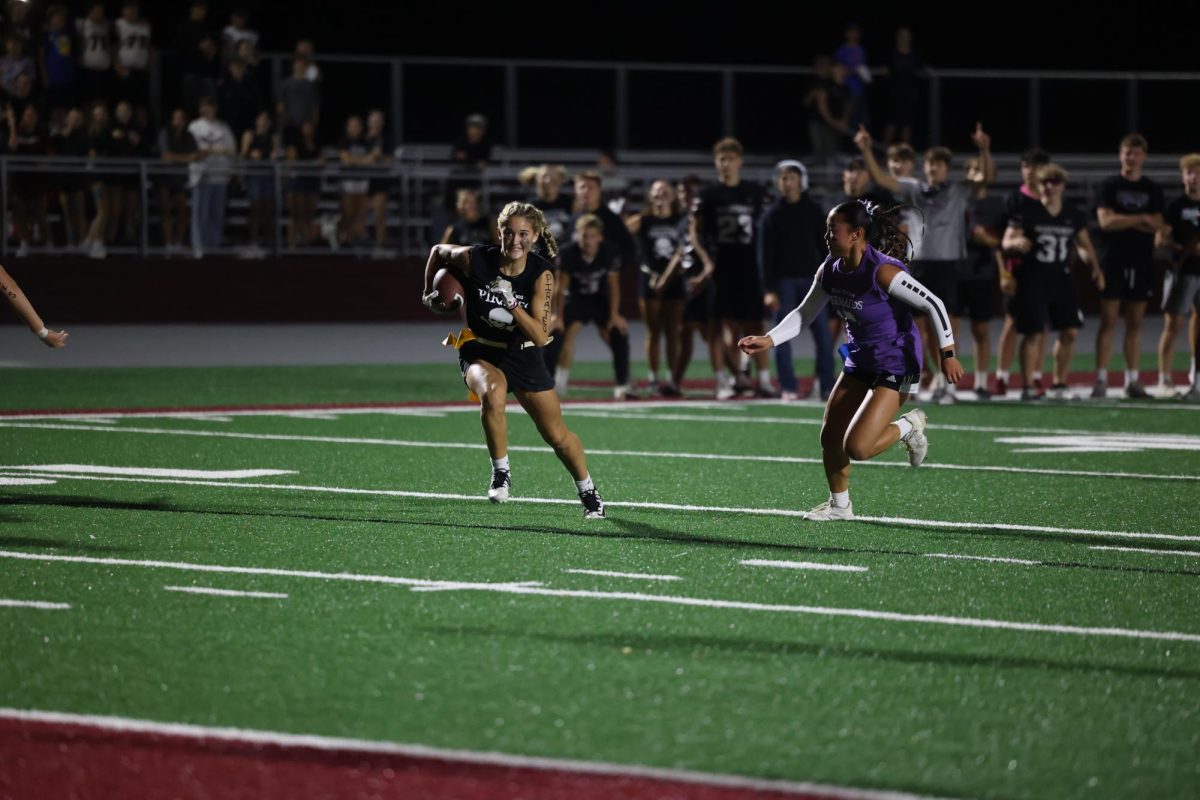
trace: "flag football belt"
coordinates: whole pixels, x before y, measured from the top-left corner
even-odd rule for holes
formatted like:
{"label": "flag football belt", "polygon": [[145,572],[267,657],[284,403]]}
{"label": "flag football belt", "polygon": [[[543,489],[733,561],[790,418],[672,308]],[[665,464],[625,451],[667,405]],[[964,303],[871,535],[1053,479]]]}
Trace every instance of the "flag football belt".
{"label": "flag football belt", "polygon": [[[507,350],[521,350],[538,345],[529,340],[521,342],[506,343],[477,336],[470,328],[464,328],[456,335],[451,331],[443,341],[443,345],[459,349],[467,343],[473,341],[495,348]],[[551,335],[546,342],[548,344],[555,339]]]}

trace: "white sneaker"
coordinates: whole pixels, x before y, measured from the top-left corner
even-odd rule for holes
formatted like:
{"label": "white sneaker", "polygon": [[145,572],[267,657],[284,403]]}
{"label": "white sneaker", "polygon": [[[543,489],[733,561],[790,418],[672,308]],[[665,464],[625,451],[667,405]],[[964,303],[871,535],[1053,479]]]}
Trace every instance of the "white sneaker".
{"label": "white sneaker", "polygon": [[912,431],[900,441],[908,452],[909,464],[914,467],[920,466],[926,458],[928,450],[928,440],[924,433],[926,426],[926,416],[924,411],[918,407],[900,416],[912,425]]}
{"label": "white sneaker", "polygon": [[802,515],[803,519],[811,521],[828,521],[849,520],[854,518],[851,501],[846,507],[838,507],[833,504],[832,497],[828,500]]}
{"label": "white sneaker", "polygon": [[779,399],[785,402],[791,402],[799,400],[799,395],[797,392],[789,391],[781,391]]}
{"label": "white sneaker", "polygon": [[21,241],[15,253],[15,257],[22,258],[29,256],[29,245],[26,241]]}
{"label": "white sneaker", "polygon": [[88,256],[93,259],[106,259],[106,249],[104,243],[100,241],[93,241],[89,247]]}
{"label": "white sneaker", "polygon": [[508,500],[511,486],[510,471],[503,469],[494,469],[487,496],[490,502],[498,504]]}
{"label": "white sneaker", "polygon": [[728,400],[736,397],[737,393],[735,382],[731,379],[723,379],[718,375],[715,396],[716,400]]}

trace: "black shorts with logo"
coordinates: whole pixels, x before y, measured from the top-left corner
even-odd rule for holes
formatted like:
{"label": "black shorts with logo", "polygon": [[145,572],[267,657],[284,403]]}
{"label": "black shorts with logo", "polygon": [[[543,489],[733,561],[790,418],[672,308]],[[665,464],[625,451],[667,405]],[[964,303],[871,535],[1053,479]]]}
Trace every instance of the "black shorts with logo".
{"label": "black shorts with logo", "polygon": [[917,385],[920,379],[920,373],[911,374],[877,373],[865,373],[852,370],[843,370],[846,376],[869,386],[873,389],[882,388],[891,389],[903,394],[911,394],[913,386]]}
{"label": "black shorts with logo", "polygon": [[1107,263],[1102,266],[1105,277],[1105,287],[1101,294],[1102,298],[1108,300],[1121,300],[1135,302],[1146,302],[1150,300],[1153,292],[1153,284],[1154,270],[1152,264],[1127,265]]}
{"label": "black shorts with logo", "polygon": [[555,384],[545,364],[541,347],[531,346],[520,349],[507,349],[483,344],[477,341],[469,341],[458,350],[460,367],[464,380],[468,369],[475,361],[484,361],[500,369],[505,376],[510,393],[515,390],[537,392],[553,389]]}

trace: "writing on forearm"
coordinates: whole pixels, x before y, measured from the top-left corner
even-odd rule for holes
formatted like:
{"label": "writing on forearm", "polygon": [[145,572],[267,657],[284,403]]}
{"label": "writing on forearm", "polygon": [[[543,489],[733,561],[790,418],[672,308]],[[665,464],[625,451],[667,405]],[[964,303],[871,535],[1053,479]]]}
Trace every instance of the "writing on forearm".
{"label": "writing on forearm", "polygon": [[542,321],[543,332],[548,334],[550,329],[550,325],[553,290],[553,281],[545,281],[545,294]]}

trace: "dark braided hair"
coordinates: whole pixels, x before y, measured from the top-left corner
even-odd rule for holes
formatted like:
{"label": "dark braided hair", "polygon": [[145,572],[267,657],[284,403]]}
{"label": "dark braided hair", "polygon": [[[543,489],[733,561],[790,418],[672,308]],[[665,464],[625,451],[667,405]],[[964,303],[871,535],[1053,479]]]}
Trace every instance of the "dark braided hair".
{"label": "dark braided hair", "polygon": [[896,215],[899,210],[914,206],[900,205],[884,210],[879,205],[864,199],[858,199],[845,202],[835,207],[832,212],[853,228],[862,228],[866,233],[866,242],[882,253],[907,265],[914,254],[911,240],[907,234],[900,230],[896,221]]}

